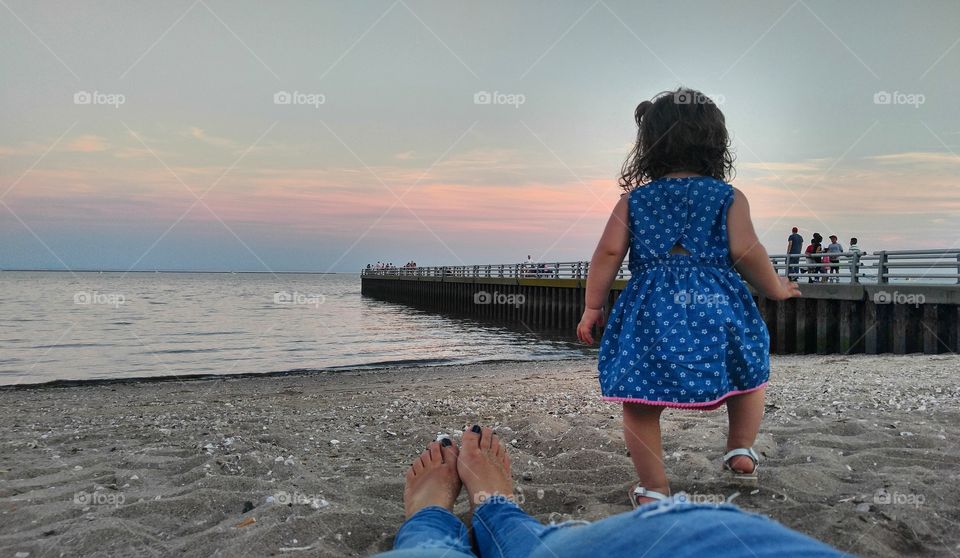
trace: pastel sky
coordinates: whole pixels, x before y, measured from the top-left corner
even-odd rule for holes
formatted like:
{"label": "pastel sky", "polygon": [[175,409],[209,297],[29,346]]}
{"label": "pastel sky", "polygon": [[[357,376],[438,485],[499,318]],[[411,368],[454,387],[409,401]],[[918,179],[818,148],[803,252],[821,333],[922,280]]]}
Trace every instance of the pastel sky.
{"label": "pastel sky", "polygon": [[[3,0],[0,4],[0,75],[0,268],[355,271],[368,262],[416,260],[420,265],[509,262],[527,258],[563,261],[588,259],[617,196],[616,175],[635,135],[632,113],[638,101],[683,84],[715,97],[727,118],[738,160],[734,185],[747,193],[761,238],[770,252],[782,252],[790,227],[860,239],[865,250],[958,246],[960,223],[960,3],[952,0],[918,2],[790,0],[647,2],[623,1],[464,2],[407,0],[320,2]],[[277,92],[296,93],[291,104],[275,103]],[[497,93],[492,104],[477,103],[483,92]]]}

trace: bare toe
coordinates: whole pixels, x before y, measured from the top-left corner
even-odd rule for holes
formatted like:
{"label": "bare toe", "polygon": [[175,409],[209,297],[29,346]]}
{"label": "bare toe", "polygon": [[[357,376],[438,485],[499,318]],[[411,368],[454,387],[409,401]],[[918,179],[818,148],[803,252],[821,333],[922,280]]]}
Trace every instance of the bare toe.
{"label": "bare toe", "polygon": [[452,465],[455,469],[459,453],[459,449],[449,438],[445,438],[441,443],[440,450],[442,461],[445,465]]}
{"label": "bare toe", "polygon": [[442,458],[440,450],[440,443],[435,441],[428,444],[427,449],[423,455],[430,459],[431,463],[442,463]]}
{"label": "bare toe", "polygon": [[482,430],[482,436],[480,441],[480,445],[481,449],[486,449],[488,450],[492,448],[496,437],[494,434],[492,429],[488,427],[484,427]]}

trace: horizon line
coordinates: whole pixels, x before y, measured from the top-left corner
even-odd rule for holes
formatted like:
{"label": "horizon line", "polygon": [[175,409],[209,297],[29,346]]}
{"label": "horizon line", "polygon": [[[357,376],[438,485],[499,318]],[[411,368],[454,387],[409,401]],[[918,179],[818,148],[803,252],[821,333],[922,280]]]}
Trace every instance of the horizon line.
{"label": "horizon line", "polygon": [[324,274],[342,274],[359,273],[359,271],[354,272],[340,271],[342,272],[324,271],[257,271],[243,270],[239,271],[231,270],[181,270],[169,269],[147,270],[103,269],[67,269],[59,268],[55,269],[27,268],[15,268],[11,269],[1,268],[0,272],[51,272],[74,273],[199,273],[222,274]]}

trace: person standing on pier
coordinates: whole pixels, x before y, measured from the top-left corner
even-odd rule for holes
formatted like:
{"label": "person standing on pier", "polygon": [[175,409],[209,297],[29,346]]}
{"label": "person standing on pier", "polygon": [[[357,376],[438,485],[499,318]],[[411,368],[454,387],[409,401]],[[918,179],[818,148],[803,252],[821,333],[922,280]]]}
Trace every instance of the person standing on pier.
{"label": "person standing on pier", "polygon": [[787,252],[788,256],[788,277],[794,281],[798,280],[799,267],[798,265],[801,253],[803,249],[803,238],[798,232],[798,227],[792,227],[792,233],[788,238]]}
{"label": "person standing on pier", "polygon": [[[839,277],[840,267],[839,263],[840,259],[839,256],[833,255],[830,258],[829,274],[837,275],[837,277],[831,277],[827,280],[830,282],[839,282]],[[838,237],[835,235],[830,235],[831,243],[826,247],[826,252],[832,254],[838,254],[844,251],[842,246],[838,241]]]}
{"label": "person standing on pier", "polygon": [[605,305],[614,279],[628,251],[631,278],[613,306],[599,348],[599,380],[603,399],[623,403],[625,439],[639,480],[628,495],[635,506],[667,498],[670,492],[662,455],[660,416],[665,407],[706,410],[726,405],[730,420],[723,467],[736,481],[755,486],[759,459],[753,447],[764,411],[764,394],[769,375],[769,333],[744,279],[768,299],[782,300],[799,295],[799,286],[776,272],[754,230],[746,196],[726,182],[734,173],[724,116],[712,100],[696,90],[680,89],[640,103],[635,112],[638,140],[623,168],[619,184],[626,191],[614,209],[593,256],[587,280],[585,310],[576,332],[582,342],[593,344],[593,327],[603,325]]}
{"label": "person standing on pier", "polygon": [[862,251],[858,244],[858,240],[856,237],[852,237],[849,244],[848,251],[851,253],[855,253],[859,255]]}

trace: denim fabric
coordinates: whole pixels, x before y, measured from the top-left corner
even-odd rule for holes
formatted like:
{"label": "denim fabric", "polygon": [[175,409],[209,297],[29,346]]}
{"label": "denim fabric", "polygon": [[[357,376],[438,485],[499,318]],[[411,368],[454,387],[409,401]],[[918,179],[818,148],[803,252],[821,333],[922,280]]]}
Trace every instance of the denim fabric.
{"label": "denim fabric", "polygon": [[731,504],[709,505],[687,503],[682,494],[672,499],[648,504],[636,510],[607,518],[583,527],[559,529],[542,536],[541,545],[528,555],[534,558],[557,557],[622,557],[633,556],[683,558],[731,558],[735,557],[778,558],[801,558],[846,556],[828,545],[790,529],[766,517],[741,511]]}
{"label": "denim fabric", "polygon": [[[747,556],[759,558],[800,558],[848,556],[825,544],[799,533],[763,516],[741,511],[731,504],[710,505],[689,503],[682,493],[673,498],[648,504],[633,511],[616,515],[593,523],[577,522],[544,526],[511,502],[492,500],[476,508],[472,522],[480,558],[574,558],[620,557],[727,558]],[[396,538],[395,550],[378,556],[382,558],[421,557],[428,558],[473,556],[464,524],[448,511],[435,507],[422,510],[405,522]]]}
{"label": "denim fabric", "polygon": [[460,519],[449,511],[437,506],[430,506],[422,509],[412,516],[401,526],[394,540],[394,550],[376,556],[384,558],[477,558],[471,547],[466,527]]}
{"label": "denim fabric", "polygon": [[481,558],[514,558],[527,557],[542,544],[541,538],[549,529],[530,516],[514,503],[504,500],[491,499],[476,508],[472,521],[473,530]]}

